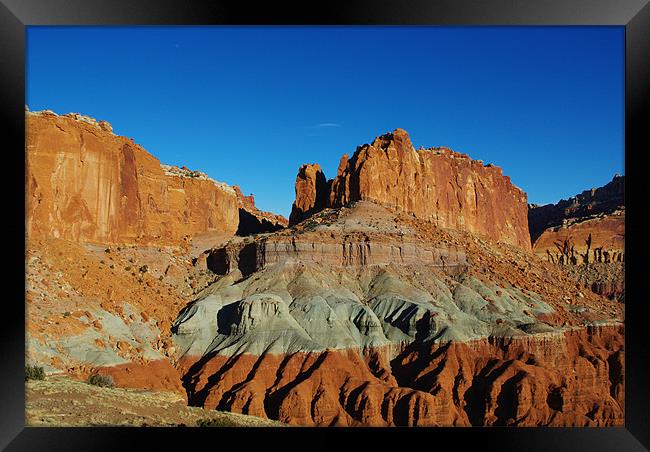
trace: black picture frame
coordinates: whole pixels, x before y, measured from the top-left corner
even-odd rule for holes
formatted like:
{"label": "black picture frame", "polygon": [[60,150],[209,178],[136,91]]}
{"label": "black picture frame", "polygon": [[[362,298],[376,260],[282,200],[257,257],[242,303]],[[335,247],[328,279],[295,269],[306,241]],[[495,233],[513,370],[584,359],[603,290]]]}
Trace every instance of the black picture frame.
{"label": "black picture frame", "polygon": [[[646,336],[641,275],[645,250],[641,218],[648,185],[643,183],[642,153],[650,151],[648,113],[650,102],[650,7],[647,0],[499,0],[391,1],[305,2],[301,5],[266,2],[255,5],[242,1],[134,0],[127,1],[77,0],[0,0],[0,108],[2,112],[4,157],[12,156],[3,174],[5,201],[14,200],[16,210],[6,211],[5,219],[14,221],[5,239],[12,247],[6,247],[4,280],[12,286],[11,295],[5,297],[0,345],[2,361],[2,384],[0,388],[0,447],[10,450],[107,450],[151,447],[151,441],[171,447],[176,438],[187,447],[204,439],[210,447],[226,447],[226,434],[244,445],[255,439],[277,441],[287,445],[338,447],[353,437],[375,448],[389,440],[395,440],[407,447],[415,447],[415,440],[429,447],[442,447],[443,438],[461,449],[472,442],[483,450],[648,450],[650,446],[650,353]],[[31,25],[182,25],[192,25],[336,25],[613,25],[625,27],[625,115],[626,229],[627,291],[626,318],[625,427],[597,428],[502,428],[364,429],[258,429],[252,434],[242,430],[206,429],[45,428],[25,427],[24,375],[25,311],[18,301],[24,295],[24,268],[16,263],[24,262],[24,243],[16,239],[24,225],[20,210],[24,210],[24,199],[18,194],[25,184],[24,160],[20,148],[24,149],[25,63],[25,27]],[[301,440],[291,439],[297,433]]]}

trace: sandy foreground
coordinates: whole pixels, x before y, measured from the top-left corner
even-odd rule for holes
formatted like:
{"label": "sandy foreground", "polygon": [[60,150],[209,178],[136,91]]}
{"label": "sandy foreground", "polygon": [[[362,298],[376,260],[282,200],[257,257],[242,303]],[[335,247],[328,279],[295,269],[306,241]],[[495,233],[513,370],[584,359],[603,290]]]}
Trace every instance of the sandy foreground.
{"label": "sandy foreground", "polygon": [[170,392],[155,392],[145,390],[97,387],[65,376],[49,376],[44,380],[30,380],[26,382],[26,425],[47,427],[60,426],[80,427],[88,426],[196,426],[202,420],[214,420],[217,426],[238,427],[270,427],[287,426],[283,423],[257,417],[187,406],[180,395]]}

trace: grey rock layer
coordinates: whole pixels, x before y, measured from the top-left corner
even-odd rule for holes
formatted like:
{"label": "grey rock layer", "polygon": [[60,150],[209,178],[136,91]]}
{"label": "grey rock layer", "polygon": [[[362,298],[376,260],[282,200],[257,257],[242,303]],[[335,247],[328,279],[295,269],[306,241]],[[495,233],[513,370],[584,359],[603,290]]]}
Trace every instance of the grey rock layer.
{"label": "grey rock layer", "polygon": [[172,328],[175,344],[181,355],[200,356],[208,354],[233,355],[241,353],[260,355],[266,353],[278,354],[406,344],[415,341],[467,341],[492,336],[522,336],[553,330],[550,326],[538,320],[537,316],[553,312],[552,308],[532,292],[526,294],[513,287],[499,287],[493,282],[462,276],[451,278],[434,265],[391,265],[341,269],[309,263],[289,263],[285,261],[266,266],[245,279],[238,269],[222,278],[206,290],[199,299],[184,309],[174,323]]}

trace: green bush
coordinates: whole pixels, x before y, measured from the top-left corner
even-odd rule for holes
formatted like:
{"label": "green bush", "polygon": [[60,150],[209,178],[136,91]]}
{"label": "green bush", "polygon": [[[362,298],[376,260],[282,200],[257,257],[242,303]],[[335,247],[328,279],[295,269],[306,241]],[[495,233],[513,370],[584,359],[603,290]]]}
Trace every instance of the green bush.
{"label": "green bush", "polygon": [[43,367],[38,366],[34,365],[26,365],[25,368],[25,381],[30,380],[45,380],[45,373]]}
{"label": "green bush", "polygon": [[224,417],[225,418],[215,418],[201,419],[197,422],[197,426],[202,427],[236,427],[237,424],[230,420]]}
{"label": "green bush", "polygon": [[113,379],[110,375],[94,374],[88,377],[87,383],[97,386],[102,387],[114,388],[114,383]]}

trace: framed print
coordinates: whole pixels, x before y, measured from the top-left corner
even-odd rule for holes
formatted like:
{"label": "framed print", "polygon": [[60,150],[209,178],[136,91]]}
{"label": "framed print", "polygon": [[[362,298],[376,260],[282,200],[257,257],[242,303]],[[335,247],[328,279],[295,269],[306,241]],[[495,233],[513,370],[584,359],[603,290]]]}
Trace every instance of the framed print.
{"label": "framed print", "polygon": [[[650,8],[645,1],[531,1],[345,2],[299,6],[221,2],[4,1],[1,8],[3,108],[7,133],[7,199],[16,200],[6,280],[12,288],[3,333],[2,446],[10,450],[105,450],[179,441],[293,441],[292,435],[329,448],[348,440],[438,443],[442,435],[454,444],[501,450],[646,450],[648,446],[648,363],[642,299],[642,155],[647,146]],[[12,237],[23,228],[24,243]]]}

